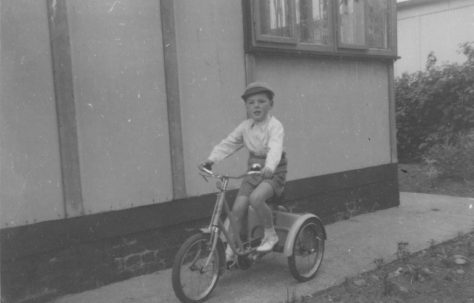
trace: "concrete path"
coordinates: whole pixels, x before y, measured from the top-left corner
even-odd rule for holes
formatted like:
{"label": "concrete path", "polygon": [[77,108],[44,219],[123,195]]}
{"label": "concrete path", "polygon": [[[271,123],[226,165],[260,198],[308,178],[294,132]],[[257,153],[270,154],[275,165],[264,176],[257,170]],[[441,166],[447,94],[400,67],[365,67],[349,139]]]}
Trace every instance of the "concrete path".
{"label": "concrete path", "polygon": [[[342,282],[344,279],[375,268],[374,260],[381,258],[386,262],[395,260],[398,242],[409,242],[408,249],[413,252],[427,248],[432,240],[438,243],[454,238],[459,234],[474,230],[474,198],[461,198],[435,195],[408,193],[401,193],[401,205],[398,207],[357,216],[351,219],[326,226],[328,236],[325,255],[322,265],[315,279],[305,283],[297,283],[291,276],[285,258],[280,254],[267,255],[263,260],[246,271],[226,272],[220,279],[216,288],[208,301],[210,303],[225,302],[229,303],[284,302],[287,297],[287,293],[299,296],[311,294]],[[93,302],[108,303],[147,303],[178,302],[171,287],[171,270],[167,270],[138,277],[81,293],[62,297],[53,302],[60,303],[89,303]]]}

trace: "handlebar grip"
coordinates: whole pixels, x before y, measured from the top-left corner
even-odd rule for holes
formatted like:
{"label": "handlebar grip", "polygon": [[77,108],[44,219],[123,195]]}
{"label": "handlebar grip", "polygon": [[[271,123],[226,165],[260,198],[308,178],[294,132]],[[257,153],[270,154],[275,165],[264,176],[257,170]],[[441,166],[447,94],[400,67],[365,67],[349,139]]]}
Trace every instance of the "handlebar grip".
{"label": "handlebar grip", "polygon": [[203,163],[202,167],[207,170],[212,171],[212,166],[213,164],[209,162],[205,162],[207,163]]}
{"label": "handlebar grip", "polygon": [[260,164],[256,163],[252,164],[249,171],[252,172],[261,171],[262,167]]}
{"label": "handlebar grip", "polygon": [[209,175],[214,175],[214,173],[212,171],[212,164],[208,163],[201,163],[198,167],[199,170]]}

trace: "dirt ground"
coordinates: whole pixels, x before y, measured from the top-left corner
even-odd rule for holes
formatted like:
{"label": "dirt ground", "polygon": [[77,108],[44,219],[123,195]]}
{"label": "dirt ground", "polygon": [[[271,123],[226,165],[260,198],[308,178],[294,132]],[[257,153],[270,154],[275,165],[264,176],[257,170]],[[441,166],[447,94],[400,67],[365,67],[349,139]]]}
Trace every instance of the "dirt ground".
{"label": "dirt ground", "polygon": [[474,197],[474,180],[465,180],[437,179],[433,179],[429,177],[427,169],[421,165],[417,164],[399,164],[398,176],[400,191],[440,194],[463,197]]}
{"label": "dirt ground", "polygon": [[[353,277],[347,278],[344,283],[308,297],[294,298],[287,298],[286,302],[290,303],[309,302],[313,303],[340,302],[379,302],[383,303],[402,302],[429,302],[448,303],[474,302],[474,225],[473,231],[467,234],[460,234],[455,239],[442,243],[431,243],[428,249],[415,253],[411,253],[408,248],[408,243],[398,242],[397,260],[387,264],[382,259],[374,261],[377,266],[375,270]],[[399,182],[401,191],[430,193],[468,197],[474,197],[474,181],[438,180],[431,180],[422,166],[414,164],[399,165]]]}

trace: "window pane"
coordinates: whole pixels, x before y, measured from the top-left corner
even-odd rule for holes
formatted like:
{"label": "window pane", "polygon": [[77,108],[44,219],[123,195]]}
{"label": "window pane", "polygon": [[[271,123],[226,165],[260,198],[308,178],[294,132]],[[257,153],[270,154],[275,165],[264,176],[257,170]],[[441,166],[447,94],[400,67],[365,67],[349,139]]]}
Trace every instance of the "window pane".
{"label": "window pane", "polygon": [[328,45],[330,40],[329,31],[328,8],[328,0],[296,0],[296,19],[300,30],[299,33],[301,42],[321,44]]}
{"label": "window pane", "polygon": [[380,48],[388,48],[387,35],[388,37],[388,12],[389,14],[388,0],[367,0],[368,8],[367,15],[368,13],[368,32],[367,38],[369,47]]}
{"label": "window pane", "polygon": [[344,44],[359,45],[365,45],[365,19],[364,0],[338,0],[339,4],[340,36],[340,42]]}
{"label": "window pane", "polygon": [[260,33],[264,35],[276,36],[281,37],[292,37],[291,24],[291,14],[289,5],[289,1],[285,0],[258,0],[259,5],[260,21]]}

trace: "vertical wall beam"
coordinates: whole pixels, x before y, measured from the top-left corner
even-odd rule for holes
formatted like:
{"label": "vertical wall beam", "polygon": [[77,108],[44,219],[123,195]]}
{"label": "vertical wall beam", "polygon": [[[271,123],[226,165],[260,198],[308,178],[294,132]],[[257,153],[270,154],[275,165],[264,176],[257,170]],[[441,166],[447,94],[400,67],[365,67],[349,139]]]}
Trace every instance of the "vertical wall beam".
{"label": "vertical wall beam", "polygon": [[255,76],[255,71],[256,67],[255,56],[252,54],[245,54],[245,78],[246,84],[256,81]]}
{"label": "vertical wall beam", "polygon": [[63,194],[65,217],[72,217],[84,214],[80,169],[74,94],[70,43],[66,4],[66,0],[46,0],[47,7],[51,48],[54,88],[58,127]]}
{"label": "vertical wall beam", "polygon": [[242,9],[243,21],[244,45],[244,59],[245,79],[245,83],[248,84],[255,81],[255,74],[256,64],[255,59],[256,61],[255,55],[248,52],[252,43],[252,34],[253,29],[251,25],[255,23],[251,11],[251,6],[253,2],[246,0],[242,0],[241,5]]}
{"label": "vertical wall beam", "polygon": [[[397,140],[396,112],[395,86],[395,82],[394,69],[395,60],[387,60],[388,83],[389,112],[390,129],[391,163],[398,163]],[[397,7],[396,0],[391,0],[389,8],[390,12],[390,20],[388,36],[389,40],[389,47],[396,51],[397,49]]]}
{"label": "vertical wall beam", "polygon": [[397,142],[397,137],[396,114],[396,105],[395,94],[394,71],[394,63],[395,62],[391,61],[387,63],[388,67],[387,69],[388,75],[388,89],[389,111],[390,143],[391,163],[398,163]]}
{"label": "vertical wall beam", "polygon": [[160,6],[163,42],[164,66],[165,81],[167,101],[168,123],[169,131],[172,178],[173,194],[174,199],[182,198],[186,196],[186,190],[184,164],[183,144],[182,131],[179,83],[179,76],[176,37],[175,21],[174,14],[174,0],[160,0]]}

